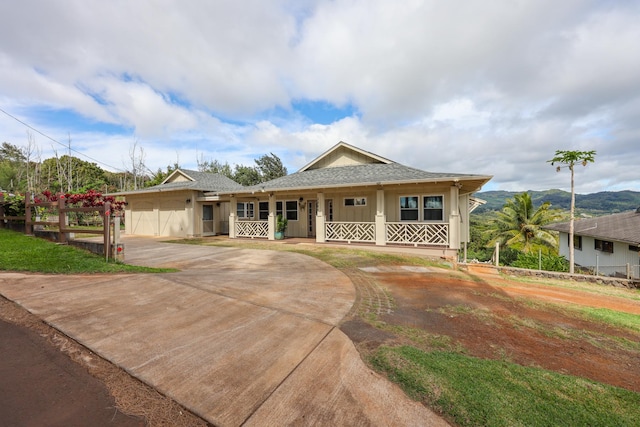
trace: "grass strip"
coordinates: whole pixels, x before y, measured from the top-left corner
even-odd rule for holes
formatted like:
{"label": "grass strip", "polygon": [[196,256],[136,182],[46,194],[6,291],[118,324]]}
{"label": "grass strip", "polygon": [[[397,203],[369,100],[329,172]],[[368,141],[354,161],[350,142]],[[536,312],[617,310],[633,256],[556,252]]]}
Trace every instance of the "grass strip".
{"label": "grass strip", "polygon": [[425,352],[411,346],[391,347],[382,346],[369,358],[375,368],[387,374],[390,379],[397,383],[413,398],[421,400],[444,415],[458,426],[548,426],[552,425],[593,426],[635,426],[640,418],[640,394],[576,377],[563,375],[537,368],[525,367],[504,361],[486,360],[449,352]]}
{"label": "grass strip", "polygon": [[175,272],[175,269],[161,269],[129,265],[112,260],[108,262],[103,257],[72,246],[62,245],[32,236],[28,236],[11,230],[0,229],[0,270],[61,274],[106,273],[150,273]]}

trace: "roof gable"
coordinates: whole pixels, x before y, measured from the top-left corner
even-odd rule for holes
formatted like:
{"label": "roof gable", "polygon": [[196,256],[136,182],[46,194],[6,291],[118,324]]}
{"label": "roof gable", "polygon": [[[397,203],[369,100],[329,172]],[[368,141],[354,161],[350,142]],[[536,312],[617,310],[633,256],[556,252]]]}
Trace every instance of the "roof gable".
{"label": "roof gable", "polygon": [[190,177],[185,171],[178,169],[174,171],[168,176],[165,179],[161,184],[164,184],[176,182],[185,182],[189,181],[191,182],[196,181],[195,179]]}
{"label": "roof gable", "polygon": [[115,193],[121,195],[127,195],[159,192],[191,190],[218,193],[227,192],[239,190],[245,187],[225,176],[218,173],[201,172],[192,170],[178,169],[170,174],[161,184],[154,186],[138,190]]}
{"label": "roof gable", "polygon": [[341,141],[337,144],[303,167],[298,172],[311,170],[345,166],[353,166],[369,164],[387,164],[394,163],[390,160],[385,158],[361,149]]}

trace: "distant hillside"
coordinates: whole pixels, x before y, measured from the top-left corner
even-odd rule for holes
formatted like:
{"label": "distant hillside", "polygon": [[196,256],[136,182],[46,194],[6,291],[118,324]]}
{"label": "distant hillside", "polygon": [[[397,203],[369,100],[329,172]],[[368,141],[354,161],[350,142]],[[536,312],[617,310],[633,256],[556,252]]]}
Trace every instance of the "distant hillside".
{"label": "distant hillside", "polygon": [[[640,205],[640,192],[632,191],[619,191],[617,192],[601,192],[589,194],[576,194],[576,207],[578,212],[595,215],[601,215],[627,211],[637,209]],[[534,206],[537,207],[546,202],[550,202],[553,208],[557,208],[565,210],[570,210],[570,192],[556,189],[543,191],[527,191],[531,196]],[[513,198],[513,195],[523,193],[521,192],[497,191],[477,192],[476,196],[488,202],[477,208],[475,212],[481,213],[482,212],[500,210],[504,205],[506,199]]]}

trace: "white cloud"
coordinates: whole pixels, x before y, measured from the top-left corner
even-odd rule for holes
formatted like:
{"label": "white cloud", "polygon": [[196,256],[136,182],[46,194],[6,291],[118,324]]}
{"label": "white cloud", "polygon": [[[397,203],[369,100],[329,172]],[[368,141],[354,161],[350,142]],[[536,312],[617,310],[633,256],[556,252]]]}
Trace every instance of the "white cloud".
{"label": "white cloud", "polygon": [[[247,164],[268,151],[278,154],[293,171],[341,140],[409,165],[429,170],[495,175],[491,187],[518,190],[568,187],[568,177],[555,173],[546,162],[557,149],[597,150],[596,163],[585,168],[578,184],[579,192],[629,188],[640,190],[637,168],[640,106],[640,4],[620,1],[536,0],[482,2],[410,0],[400,4],[389,0],[252,0],[247,2],[86,0],[46,1],[29,0],[0,3],[0,101],[3,107],[58,139],[67,135],[91,157],[117,159],[115,167],[136,138],[145,149],[151,170],[178,161],[186,167],[195,167],[196,157]],[[290,106],[301,99],[352,107],[357,113],[328,124],[317,124]],[[75,130],[35,114],[31,108],[73,111],[87,120]],[[18,144],[25,141],[24,128],[3,117],[1,139]],[[125,129],[117,135],[89,129],[91,123],[109,123]]]}

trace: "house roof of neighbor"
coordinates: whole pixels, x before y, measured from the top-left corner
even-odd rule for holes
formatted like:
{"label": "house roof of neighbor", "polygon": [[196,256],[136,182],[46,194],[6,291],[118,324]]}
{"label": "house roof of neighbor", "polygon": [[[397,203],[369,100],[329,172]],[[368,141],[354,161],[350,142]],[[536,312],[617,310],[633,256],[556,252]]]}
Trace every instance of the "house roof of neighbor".
{"label": "house roof of neighbor", "polygon": [[[582,219],[576,219],[574,222],[574,234],[577,235],[593,237],[598,239],[623,242],[636,245],[640,245],[640,207],[634,211],[625,212],[621,213],[598,217]],[[570,222],[550,224],[543,228],[566,233],[569,233]]]}

